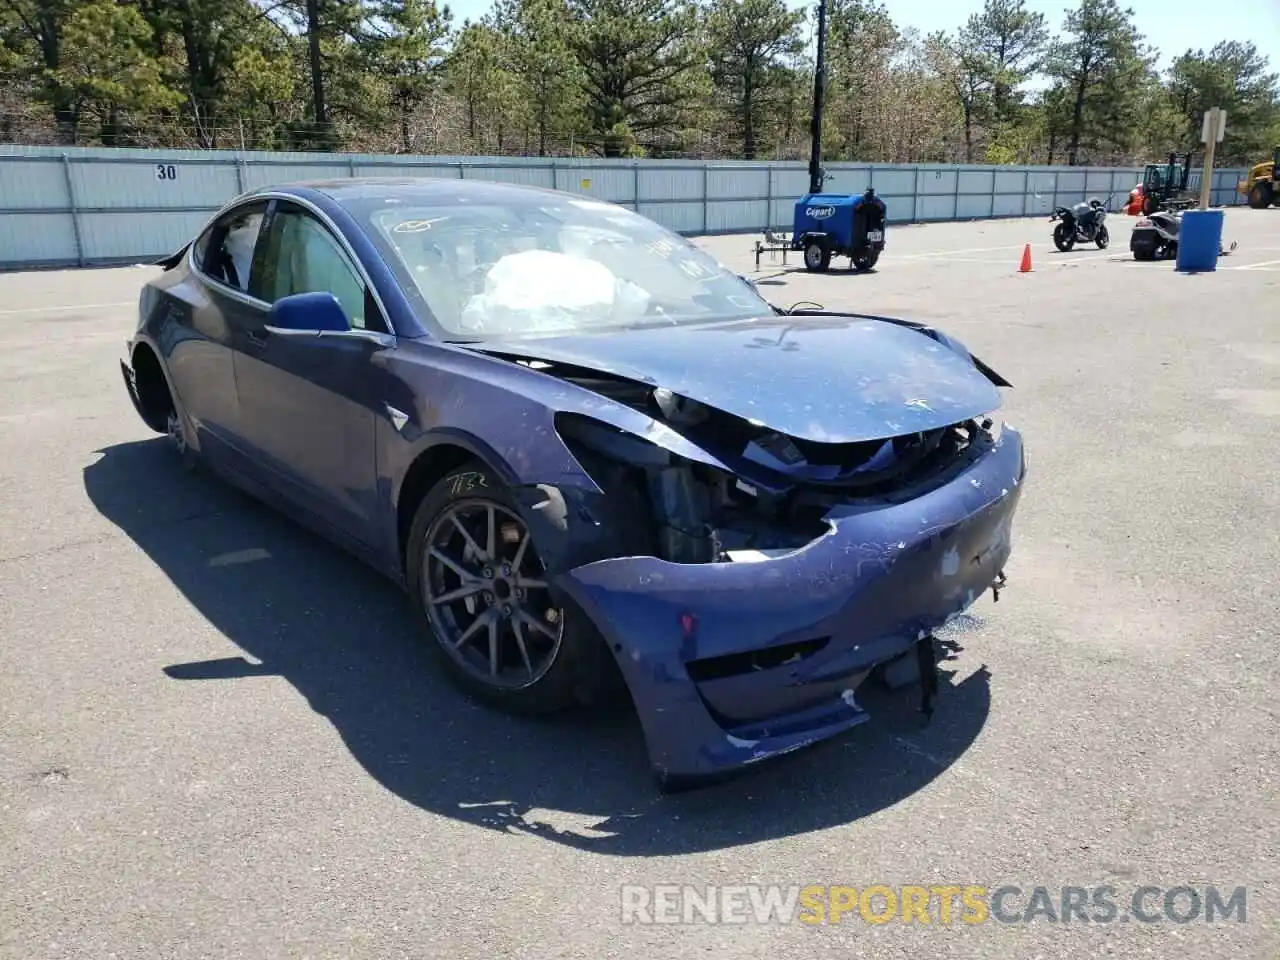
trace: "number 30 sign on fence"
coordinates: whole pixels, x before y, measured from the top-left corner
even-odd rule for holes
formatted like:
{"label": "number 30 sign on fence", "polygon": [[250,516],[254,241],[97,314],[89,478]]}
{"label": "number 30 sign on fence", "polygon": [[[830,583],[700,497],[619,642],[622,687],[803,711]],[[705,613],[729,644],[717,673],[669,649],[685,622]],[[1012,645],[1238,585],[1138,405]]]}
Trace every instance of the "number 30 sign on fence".
{"label": "number 30 sign on fence", "polygon": [[177,169],[175,164],[156,164],[156,179],[162,181],[171,181],[176,180]]}

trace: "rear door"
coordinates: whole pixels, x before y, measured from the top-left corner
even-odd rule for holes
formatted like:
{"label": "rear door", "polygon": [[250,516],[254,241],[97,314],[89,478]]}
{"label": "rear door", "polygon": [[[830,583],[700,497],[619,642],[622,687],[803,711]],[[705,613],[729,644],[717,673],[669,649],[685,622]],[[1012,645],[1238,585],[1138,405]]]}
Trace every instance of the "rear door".
{"label": "rear door", "polygon": [[260,463],[268,470],[273,487],[334,531],[366,547],[379,539],[374,524],[378,501],[375,454],[377,418],[385,415],[377,385],[387,375],[375,358],[395,345],[376,301],[340,238],[313,211],[281,198],[273,208],[255,264],[251,294],[266,305],[293,294],[331,291],[342,305],[351,325],[348,333],[301,337],[271,334],[267,313],[250,316],[237,332],[235,376],[243,432]]}
{"label": "rear door", "polygon": [[228,453],[242,452],[243,442],[234,375],[233,355],[238,327],[264,308],[249,292],[251,264],[268,208],[268,200],[254,200],[234,206],[217,218],[193,244],[191,282],[171,291],[173,310],[180,306],[190,313],[188,323],[167,325],[176,342],[160,345],[166,353],[169,371],[188,416],[197,432],[203,456],[226,461]]}

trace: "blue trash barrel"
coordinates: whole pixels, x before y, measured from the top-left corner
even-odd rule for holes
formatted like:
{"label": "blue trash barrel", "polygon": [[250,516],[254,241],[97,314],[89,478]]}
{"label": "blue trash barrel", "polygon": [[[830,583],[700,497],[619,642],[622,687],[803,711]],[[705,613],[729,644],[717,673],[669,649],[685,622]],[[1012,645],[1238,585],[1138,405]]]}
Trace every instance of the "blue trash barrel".
{"label": "blue trash barrel", "polygon": [[1179,231],[1176,270],[1184,272],[1210,272],[1215,270],[1220,249],[1224,218],[1224,210],[1189,210],[1184,213]]}

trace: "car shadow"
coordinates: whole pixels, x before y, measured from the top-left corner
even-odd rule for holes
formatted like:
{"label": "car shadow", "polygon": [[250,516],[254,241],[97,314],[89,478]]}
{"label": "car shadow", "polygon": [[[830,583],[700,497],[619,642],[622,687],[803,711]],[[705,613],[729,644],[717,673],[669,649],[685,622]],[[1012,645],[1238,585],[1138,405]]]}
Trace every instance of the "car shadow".
{"label": "car shadow", "polygon": [[[923,727],[914,686],[898,693],[877,689],[859,697],[874,719],[834,741],[761,764],[726,782],[691,792],[661,796],[651,778],[638,722],[631,711],[539,721],[509,717],[465,699],[444,677],[413,620],[403,593],[388,580],[278,513],[216,480],[182,470],[162,438],[108,447],[83,473],[86,493],[99,512],[134,541],[208,621],[247,655],[192,663],[139,665],[139,670],[161,670],[174,681],[229,683],[248,676],[274,675],[287,680],[326,718],[362,767],[385,788],[424,810],[494,829],[519,832],[593,852],[619,856],[672,855],[730,847],[842,825],[890,807],[926,786],[965,752],[983,728],[991,703],[985,666],[958,683],[953,670],[943,667],[935,718]],[[980,619],[963,617],[942,644],[942,657],[954,659],[965,629],[980,626]]]}

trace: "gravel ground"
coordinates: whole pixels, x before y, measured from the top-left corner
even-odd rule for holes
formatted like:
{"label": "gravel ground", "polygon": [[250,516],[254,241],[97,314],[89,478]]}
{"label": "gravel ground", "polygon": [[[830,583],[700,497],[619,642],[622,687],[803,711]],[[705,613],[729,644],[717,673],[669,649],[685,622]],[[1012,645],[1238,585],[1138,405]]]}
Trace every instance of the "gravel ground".
{"label": "gravel ground", "polygon": [[[129,407],[115,362],[149,268],[0,275],[0,878],[0,956],[6,958],[609,958],[898,958],[1169,957],[1274,960],[1280,941],[1280,775],[1274,644],[1280,547],[1280,211],[1229,211],[1226,237],[1241,244],[1216,273],[1191,276],[1127,259],[1128,218],[1114,217],[1111,249],[1054,253],[1043,219],[896,228],[876,273],[811,275],[751,257],[752,236],[699,241],[785,306],[800,300],[937,322],[1012,381],[1006,417],[1025,432],[1030,466],[1006,592],[995,606],[988,595],[947,637],[955,648],[933,725],[920,728],[910,696],[873,698],[877,719],[843,738],[703,792],[661,798],[650,783],[637,727],[625,718],[588,728],[513,720],[468,704],[439,677],[411,630],[403,597],[360,564],[249,499],[178,469]],[[1021,887],[1002,913],[1026,912],[1034,887],[1115,887],[1115,922],[941,922],[865,922],[855,908],[838,923],[622,923],[623,886],[750,884]],[[1165,889],[1247,888],[1246,921],[1121,920],[1139,887],[1160,888],[1143,902],[1158,912]],[[1034,272],[1016,272],[1025,241],[1033,245]]]}

